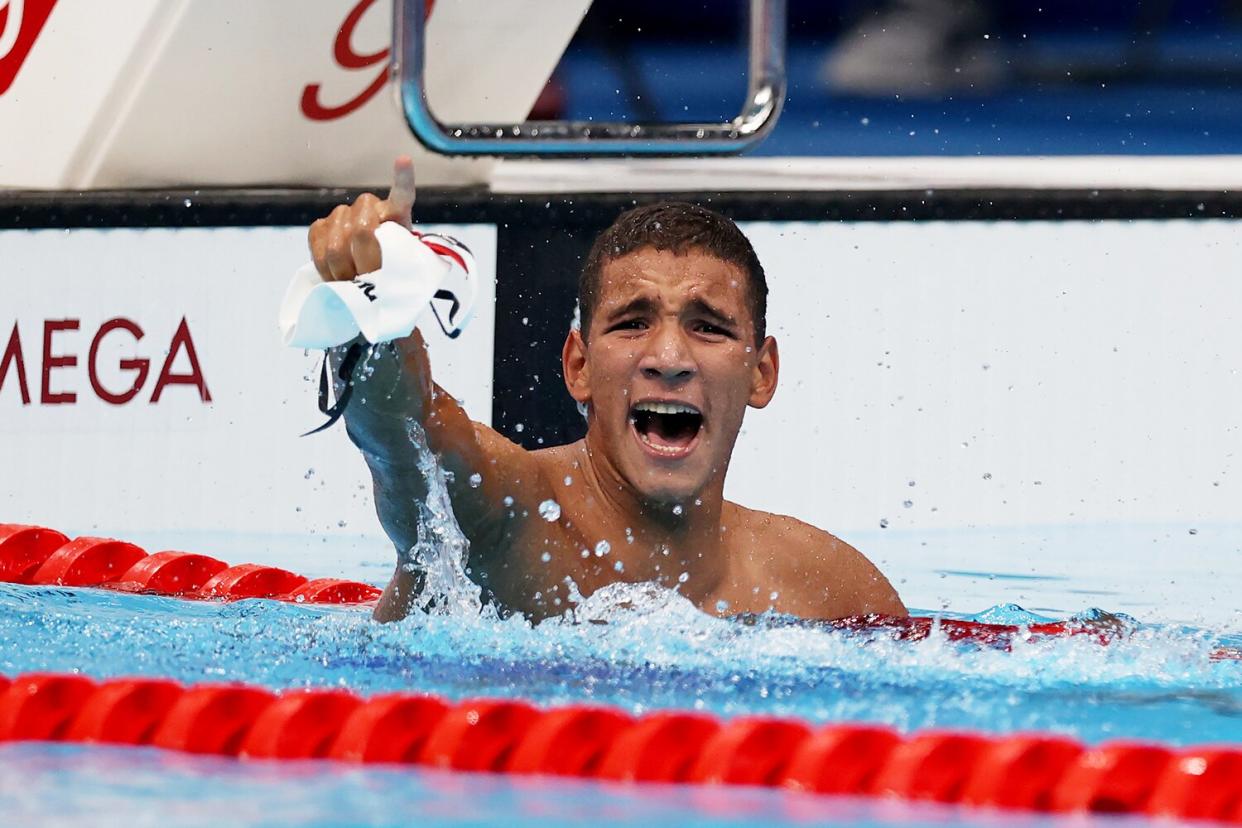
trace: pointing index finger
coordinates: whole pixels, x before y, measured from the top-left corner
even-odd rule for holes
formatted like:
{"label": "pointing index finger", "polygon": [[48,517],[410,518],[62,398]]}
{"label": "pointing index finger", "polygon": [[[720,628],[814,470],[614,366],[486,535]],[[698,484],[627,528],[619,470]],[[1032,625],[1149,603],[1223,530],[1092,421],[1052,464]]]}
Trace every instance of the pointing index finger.
{"label": "pointing index finger", "polygon": [[398,157],[394,163],[393,184],[387,199],[388,212],[392,218],[400,221],[407,227],[411,225],[412,209],[415,199],[415,179],[412,160],[409,156],[402,155]]}

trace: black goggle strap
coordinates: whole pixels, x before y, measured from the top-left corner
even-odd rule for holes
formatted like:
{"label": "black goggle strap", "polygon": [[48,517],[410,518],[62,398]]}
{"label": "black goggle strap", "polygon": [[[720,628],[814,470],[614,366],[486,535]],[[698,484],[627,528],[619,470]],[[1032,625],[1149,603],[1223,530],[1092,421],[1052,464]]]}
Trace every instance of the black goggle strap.
{"label": "black goggle strap", "polygon": [[335,424],[342,415],[352,395],[353,389],[352,373],[363,353],[364,347],[369,343],[355,342],[349,346],[338,368],[338,377],[344,384],[333,405],[329,405],[329,389],[332,384],[330,376],[329,359],[326,352],[321,367],[318,400],[319,409],[329,419],[324,423],[300,436],[308,436],[325,430]]}
{"label": "black goggle strap", "polygon": [[448,314],[449,325],[446,325],[439,310],[433,302],[431,308],[436,319],[444,334],[451,339],[455,339],[461,335],[462,329],[457,327],[455,318],[460,308],[460,302],[454,293],[446,289],[438,289],[434,295],[434,299],[452,302]]}

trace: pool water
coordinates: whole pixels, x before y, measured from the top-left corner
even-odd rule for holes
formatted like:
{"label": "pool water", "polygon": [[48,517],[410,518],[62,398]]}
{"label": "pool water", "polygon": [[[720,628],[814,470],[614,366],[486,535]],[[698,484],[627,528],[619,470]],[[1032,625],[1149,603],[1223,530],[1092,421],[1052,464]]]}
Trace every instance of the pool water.
{"label": "pool water", "polygon": [[[675,592],[631,584],[600,590],[569,615],[533,627],[521,618],[501,619],[485,607],[414,615],[397,624],[375,625],[365,608],[297,605],[258,599],[222,604],[82,589],[0,585],[0,674],[76,670],[93,677],[164,676],[187,682],[235,680],[271,687],[346,687],[361,694],[414,689],[455,699],[480,696],[521,698],[544,704],[591,701],[638,713],[664,708],[701,710],[723,717],[750,714],[790,716],[812,721],[884,722],[905,732],[934,726],[995,732],[1052,731],[1093,743],[1124,736],[1178,745],[1242,742],[1242,662],[1211,660],[1214,648],[1242,644],[1227,628],[1137,623],[1132,634],[1105,647],[1084,636],[1017,644],[1009,651],[933,637],[915,642],[762,618],[752,625],[705,616]],[[961,821],[964,813],[938,807],[792,798],[770,791],[641,790],[596,784],[446,775],[415,769],[341,767],[327,763],[238,763],[141,750],[38,744],[0,745],[0,793],[8,813],[119,815],[166,814],[187,822],[226,806],[234,824],[396,822],[413,818],[450,823],[598,822],[601,812],[634,822],[767,824],[833,820],[865,825]],[[1004,624],[1049,618],[1006,603],[972,615],[942,614]],[[1043,606],[1038,581],[1021,583],[974,572],[1002,596],[1007,588],[1024,590]],[[240,562],[258,540],[234,537],[219,556]],[[970,820],[1012,822],[1013,816],[976,813]],[[385,576],[376,566],[357,564],[376,583]]]}

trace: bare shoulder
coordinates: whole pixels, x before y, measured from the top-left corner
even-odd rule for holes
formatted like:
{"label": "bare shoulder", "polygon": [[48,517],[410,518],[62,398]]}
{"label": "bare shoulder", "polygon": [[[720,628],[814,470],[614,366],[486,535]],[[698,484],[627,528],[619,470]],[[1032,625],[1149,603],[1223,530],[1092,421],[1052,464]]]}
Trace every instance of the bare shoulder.
{"label": "bare shoulder", "polygon": [[547,489],[540,467],[533,454],[483,423],[471,421],[472,441],[467,451],[448,451],[433,446],[448,477],[448,487],[457,520],[472,542],[477,544],[511,524],[512,504],[546,496]]}
{"label": "bare shoulder", "polygon": [[835,618],[873,613],[904,616],[907,612],[891,583],[869,559],[847,542],[825,531],[790,516],[764,512],[730,504],[737,531],[743,536],[752,567],[779,585],[782,598],[777,609],[804,617]]}
{"label": "bare shoulder", "polygon": [[530,450],[512,441],[487,425],[474,422],[474,435],[481,458],[457,483],[458,492],[454,493],[454,506],[458,507],[458,498],[477,503],[478,508],[493,517],[500,515],[506,516],[505,524],[512,524],[514,515],[534,515],[540,502],[550,498],[561,500],[562,488],[558,481],[577,476],[576,470],[581,451],[577,444],[573,444]]}

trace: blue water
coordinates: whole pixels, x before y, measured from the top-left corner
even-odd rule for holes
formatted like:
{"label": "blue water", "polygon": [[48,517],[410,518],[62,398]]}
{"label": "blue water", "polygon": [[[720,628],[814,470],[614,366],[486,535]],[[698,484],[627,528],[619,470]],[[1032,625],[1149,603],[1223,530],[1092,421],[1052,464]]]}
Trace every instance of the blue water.
{"label": "blue water", "polygon": [[[267,601],[201,603],[96,590],[0,585],[0,673],[11,675],[34,670],[77,671],[96,677],[131,675],[170,676],[186,682],[236,680],[277,688],[342,686],[362,694],[413,689],[454,697],[520,697],[546,704],[590,700],[639,713],[659,708],[699,709],[725,717],[757,712],[820,721],[884,722],[906,731],[935,726],[1006,732],[1035,729],[1063,733],[1091,742],[1126,736],[1172,743],[1242,742],[1242,663],[1208,659],[1214,646],[1242,643],[1226,634],[1175,626],[1140,625],[1129,637],[1105,647],[1080,637],[1019,645],[1011,652],[932,639],[914,642],[765,621],[753,626],[704,616],[677,594],[640,586],[605,590],[586,600],[572,616],[532,627],[520,618],[502,620],[487,612],[417,615],[390,626],[372,623],[365,609],[296,605]],[[631,788],[441,775],[422,771],[339,767],[329,763],[259,764],[175,756],[157,751],[28,744],[0,746],[0,804],[6,812],[41,816],[108,813],[129,824],[152,813],[191,823],[228,804],[231,823],[384,824],[418,817],[421,824],[596,823],[603,812],[620,822],[769,824],[832,820],[861,824],[958,823],[964,814],[950,809],[792,799],[778,792],[664,790],[652,796]],[[1003,605],[973,617],[1002,623],[1040,617]],[[976,814],[970,819],[986,822],[1000,817]]]}

